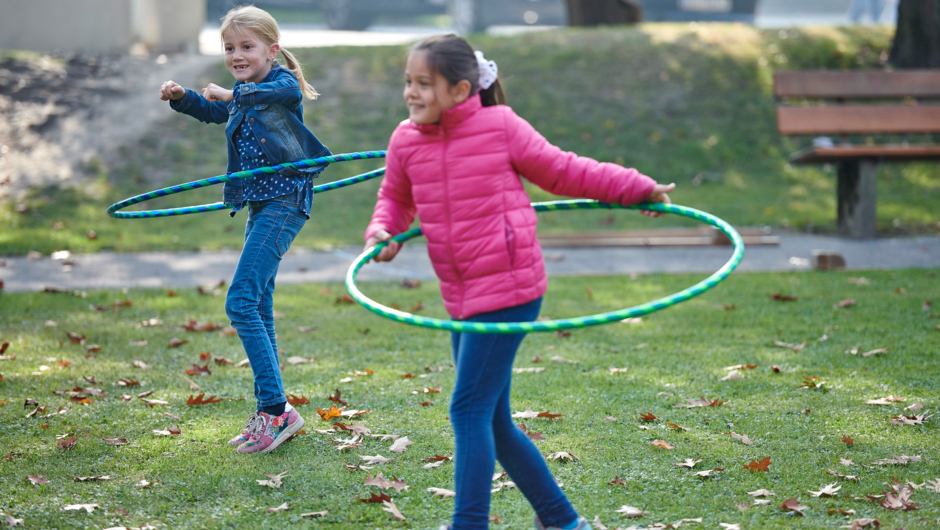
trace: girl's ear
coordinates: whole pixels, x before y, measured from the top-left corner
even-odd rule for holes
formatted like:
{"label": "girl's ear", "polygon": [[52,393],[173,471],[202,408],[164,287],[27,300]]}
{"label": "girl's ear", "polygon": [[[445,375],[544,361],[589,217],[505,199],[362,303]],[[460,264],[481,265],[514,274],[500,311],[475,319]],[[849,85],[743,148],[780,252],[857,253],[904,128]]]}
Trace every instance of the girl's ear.
{"label": "girl's ear", "polygon": [[460,103],[467,99],[470,95],[471,85],[469,81],[464,79],[458,82],[457,84],[450,87],[451,95],[458,103]]}
{"label": "girl's ear", "polygon": [[273,61],[276,57],[279,52],[281,47],[280,47],[279,43],[275,43],[270,46],[268,56],[269,61]]}

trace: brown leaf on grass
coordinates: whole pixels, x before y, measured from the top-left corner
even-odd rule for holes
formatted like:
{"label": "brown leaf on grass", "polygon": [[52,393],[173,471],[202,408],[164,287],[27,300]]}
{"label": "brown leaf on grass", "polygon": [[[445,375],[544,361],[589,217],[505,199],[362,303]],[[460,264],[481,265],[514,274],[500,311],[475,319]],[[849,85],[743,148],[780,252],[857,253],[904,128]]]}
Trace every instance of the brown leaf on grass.
{"label": "brown leaf on grass", "polygon": [[64,438],[58,441],[56,445],[60,449],[65,450],[69,450],[77,444],[78,438],[74,437],[67,437],[69,438]]}
{"label": "brown leaf on grass", "polygon": [[569,452],[556,452],[549,454],[546,458],[549,460],[572,461],[576,461],[580,459]]}
{"label": "brown leaf on grass", "polygon": [[546,371],[546,367],[522,367],[518,368],[512,368],[513,373],[540,373]]}
{"label": "brown leaf on grass", "polygon": [[411,373],[405,373],[407,374],[402,374],[400,377],[407,379],[415,378],[413,377],[415,376]]}
{"label": "brown leaf on grass", "polygon": [[328,397],[329,401],[337,403],[344,406],[348,406],[348,401],[341,398],[341,394],[339,389],[336,389],[333,396]]}
{"label": "brown leaf on grass", "polygon": [[282,484],[282,479],[288,476],[288,470],[277,475],[273,475],[268,473],[263,474],[268,477],[268,480],[256,479],[256,481],[259,485],[268,487],[276,489],[279,489]]}
{"label": "brown leaf on grass", "polygon": [[201,391],[202,389],[200,386],[186,376],[181,376],[188,384],[191,390],[197,391]]}
{"label": "brown leaf on grass", "polygon": [[771,367],[771,371],[775,373],[781,373],[782,370],[780,366],[776,365],[772,365]]}
{"label": "brown leaf on grass", "polygon": [[145,479],[141,478],[135,485],[136,487],[140,489],[144,489],[148,488],[154,484],[154,482],[149,481]]}
{"label": "brown leaf on grass", "polygon": [[394,503],[390,501],[383,501],[383,505],[382,510],[387,512],[391,514],[394,519],[403,521],[407,519],[402,514]]}
{"label": "brown leaf on grass", "polygon": [[[902,485],[894,491],[887,491],[883,492],[884,498],[877,503],[889,510],[901,510],[905,511],[918,510],[917,504],[910,501],[910,497],[915,489],[908,485]],[[878,500],[872,495],[868,496],[874,500]]]}
{"label": "brown leaf on grass", "polygon": [[232,361],[222,356],[215,356],[214,358],[213,356],[213,361],[218,365],[235,365],[234,361]]}
{"label": "brown leaf on grass", "polygon": [[150,369],[151,367],[142,361],[138,360],[136,360],[131,364],[135,367],[140,368],[146,370]]}
{"label": "brown leaf on grass", "polygon": [[628,372],[628,368],[623,368],[609,367],[608,369],[610,373],[614,374],[615,373],[626,373]]}
{"label": "brown leaf on grass", "polygon": [[689,429],[667,421],[666,425],[670,428],[676,430],[684,431],[688,431]]}
{"label": "brown leaf on grass", "polygon": [[683,408],[706,407],[710,407],[719,406],[728,402],[727,400],[721,402],[719,398],[712,401],[707,399],[703,397],[698,398],[688,399],[686,404],[679,404],[674,407],[677,408]]}
{"label": "brown leaf on grass", "polygon": [[859,518],[851,521],[849,526],[843,528],[847,528],[850,530],[861,530],[869,528],[879,528],[881,524],[879,520],[872,518]]}
{"label": "brown leaf on grass", "polygon": [[925,413],[920,415],[903,415],[903,414],[892,417],[890,423],[897,426],[904,425],[923,425],[930,422],[929,418],[933,416]]}
{"label": "brown leaf on grass", "polygon": [[773,491],[765,489],[759,489],[751,492],[745,492],[749,495],[756,497],[762,497],[775,496],[775,493]]}
{"label": "brown leaf on grass", "polygon": [[118,446],[122,445],[126,445],[130,442],[125,438],[102,438],[103,441],[111,445]]}
{"label": "brown leaf on grass", "polygon": [[556,363],[579,364],[580,362],[581,361],[568,359],[561,356],[557,356],[553,356],[550,360],[555,363]]}
{"label": "brown leaf on grass", "polygon": [[26,477],[33,485],[42,485],[48,483],[50,480],[38,475],[29,475]]}
{"label": "brown leaf on grass", "polygon": [[320,416],[322,420],[329,420],[333,418],[341,417],[343,409],[337,408],[334,404],[330,409],[326,410],[322,409],[318,407],[317,412]]}
{"label": "brown leaf on grass", "polygon": [[897,397],[897,396],[890,395],[885,397],[872,400],[868,400],[864,403],[875,405],[890,405],[896,402],[902,402],[906,401],[906,398]]}
{"label": "brown leaf on grass", "polygon": [[410,441],[406,435],[395,440],[393,444],[389,449],[390,452],[398,453],[402,453],[406,450],[408,446],[415,442]]}
{"label": "brown leaf on grass", "polygon": [[86,340],[86,335],[80,335],[77,333],[70,331],[66,333],[71,344],[84,344]]}
{"label": "brown leaf on grass", "polygon": [[298,406],[310,404],[310,400],[303,395],[299,396],[299,397],[293,394],[287,394],[287,401],[290,405],[294,406]]}
{"label": "brown leaf on grass", "polygon": [[556,335],[558,338],[565,339],[569,338],[571,336],[571,332],[570,331],[562,330],[556,330]]}
{"label": "brown leaf on grass", "polygon": [[281,505],[276,507],[268,508],[267,509],[269,512],[276,513],[283,511],[289,510],[290,506],[290,504],[285,502]]}
{"label": "brown leaf on grass", "polygon": [[771,457],[766,457],[758,461],[753,461],[743,466],[746,469],[751,472],[755,472],[759,471],[766,472],[770,470],[768,468],[771,463]]}
{"label": "brown leaf on grass", "polygon": [[87,513],[91,513],[97,509],[101,506],[96,503],[94,504],[81,504],[67,505],[63,507],[63,511],[75,511],[85,509]]}
{"label": "brown leaf on grass", "polygon": [[368,503],[382,503],[387,501],[391,501],[390,497],[383,493],[377,494],[373,492],[370,492],[370,496],[367,498],[361,498],[357,497],[359,502]]}
{"label": "brown leaf on grass", "polygon": [[743,379],[743,377],[740,372],[736,371],[730,371],[725,377],[721,378],[721,381],[735,381]]}
{"label": "brown leaf on grass", "polygon": [[335,300],[335,304],[353,304],[356,302],[355,301],[352,297],[347,294],[342,294],[344,295],[338,296]]}
{"label": "brown leaf on grass", "polygon": [[798,388],[805,389],[818,390],[823,388],[826,383],[826,380],[817,376],[804,376],[802,383]]}
{"label": "brown leaf on grass", "polygon": [[846,510],[841,508],[836,508],[838,509],[831,509],[827,510],[827,513],[831,515],[833,514],[848,515],[853,515],[857,512],[853,509]]}
{"label": "brown leaf on grass", "polygon": [[692,473],[692,476],[695,476],[703,478],[709,478],[712,473],[717,472],[721,472],[725,469],[721,468],[712,468],[714,469],[700,471],[698,472]]}
{"label": "brown leaf on grass", "polygon": [[221,402],[225,400],[216,397],[213,395],[207,398],[204,397],[206,393],[202,393],[196,396],[191,395],[187,400],[186,404],[190,406],[199,405],[203,405]]}
{"label": "brown leaf on grass", "polygon": [[880,466],[881,465],[906,465],[912,462],[920,462],[922,458],[918,456],[914,456],[902,455],[901,456],[891,455],[895,458],[888,459],[884,459],[878,460],[872,463],[872,465]]}
{"label": "brown leaf on grass", "polygon": [[419,288],[421,284],[420,280],[412,279],[403,279],[400,284],[401,287],[407,289],[415,289]]}
{"label": "brown leaf on grass", "polygon": [[219,336],[223,337],[236,336],[238,335],[237,330],[233,327],[230,326],[223,329],[223,330],[219,332]]}
{"label": "brown leaf on grass", "polygon": [[177,435],[181,434],[181,428],[177,425],[169,425],[166,429],[160,430],[151,430],[155,435],[162,436],[166,436]]}
{"label": "brown leaf on grass", "polygon": [[193,332],[209,332],[219,330],[224,328],[224,326],[215,324],[211,322],[201,323],[195,320],[190,319],[186,324],[181,325],[182,329]]}
{"label": "brown leaf on grass", "polygon": [[286,360],[288,364],[294,365],[301,364],[306,364],[315,362],[316,358],[309,358],[298,356],[291,356]]}
{"label": "brown leaf on grass", "polygon": [[852,438],[848,436],[844,435],[839,439],[848,445],[854,445],[855,442],[853,438]]}
{"label": "brown leaf on grass", "polygon": [[877,349],[871,350],[860,354],[861,357],[868,357],[873,356],[879,354],[884,354],[889,352],[889,349],[885,348],[879,348]]}
{"label": "brown leaf on grass", "polygon": [[93,345],[88,345],[85,347],[86,351],[92,353],[96,353],[100,351],[101,350],[101,346],[97,344],[91,344]]}
{"label": "brown leaf on grass", "polygon": [[211,357],[211,352],[202,351],[199,353],[199,357],[200,361],[208,361]]}
{"label": "brown leaf on grass", "polygon": [[774,293],[768,296],[773,300],[786,302],[789,301],[796,301],[798,300],[797,296],[778,293]]}
{"label": "brown leaf on grass", "polygon": [[431,493],[432,493],[432,497],[440,497],[444,498],[451,497],[455,497],[456,494],[455,491],[441,488],[431,487],[426,490]]}
{"label": "brown leaf on grass", "polygon": [[132,386],[140,386],[141,383],[139,381],[131,379],[120,379],[116,384],[119,386],[129,387]]}
{"label": "brown leaf on grass", "polygon": [[169,347],[171,348],[175,348],[185,344],[188,343],[188,340],[181,340],[176,337],[172,337],[169,343]]}
{"label": "brown leaf on grass", "polygon": [[378,464],[390,462],[393,459],[378,455],[372,456],[365,456],[359,455],[359,458],[365,461],[370,464]]}
{"label": "brown leaf on grass", "polygon": [[191,369],[186,369],[185,374],[192,376],[207,375],[211,375],[211,371],[209,369],[207,364],[203,366],[199,366],[198,364],[193,364]]}
{"label": "brown leaf on grass", "polygon": [[795,352],[800,352],[805,348],[807,344],[807,339],[800,343],[788,343],[777,340],[774,340],[773,343],[776,346],[790,349]]}
{"label": "brown leaf on grass", "polygon": [[693,459],[687,458],[684,462],[674,463],[674,466],[679,467],[686,467],[692,470],[696,465],[702,461],[702,459]]}
{"label": "brown leaf on grass", "polygon": [[790,511],[800,516],[805,516],[804,511],[810,507],[803,505],[801,505],[796,497],[788,499],[781,504],[780,508],[785,511]]}
{"label": "brown leaf on grass", "polygon": [[667,442],[666,441],[657,439],[652,442],[651,445],[655,447],[664,448],[662,449],[670,450],[674,449],[674,445]]}
{"label": "brown leaf on grass", "polygon": [[618,476],[614,476],[616,478],[609,482],[607,482],[607,485],[626,485],[627,483],[626,481]]}
{"label": "brown leaf on grass", "polygon": [[299,514],[300,517],[325,517],[330,512],[327,510],[322,510],[324,511],[315,512],[311,512]]}
{"label": "brown leaf on grass", "polygon": [[73,480],[76,482],[97,482],[111,480],[111,477],[108,475],[101,475],[99,476],[93,476],[75,477]]}
{"label": "brown leaf on grass", "polygon": [[624,516],[630,518],[636,518],[645,515],[644,511],[638,508],[625,505],[622,505],[620,509],[616,510],[617,513],[620,513]]}
{"label": "brown leaf on grass", "polygon": [[727,433],[731,435],[731,437],[740,441],[745,445],[749,445],[753,442],[749,438],[747,434],[738,434],[732,431]]}
{"label": "brown leaf on grass", "polygon": [[832,476],[845,480],[859,481],[861,479],[857,476],[853,475],[846,475],[838,473],[835,469],[826,471],[826,474]]}
{"label": "brown leaf on grass", "polygon": [[640,414],[640,420],[644,422],[650,422],[654,421],[658,419],[656,416],[649,412],[648,412],[644,414]]}
{"label": "brown leaf on grass", "polygon": [[448,461],[453,460],[449,457],[438,455],[433,456],[435,457],[431,457],[423,459],[421,461],[436,462]]}
{"label": "brown leaf on grass", "polygon": [[379,473],[374,477],[367,475],[367,480],[363,483],[366,485],[376,486],[382,489],[394,488],[398,492],[410,488],[403,481],[394,476],[390,479],[383,477],[383,473]]}
{"label": "brown leaf on grass", "polygon": [[429,401],[421,402],[418,404],[423,407],[431,406],[433,405],[433,401],[431,400],[427,400]]}
{"label": "brown leaf on grass", "polygon": [[723,369],[728,371],[732,370],[743,370],[747,369],[752,370],[757,368],[759,366],[756,364],[737,364],[739,365],[728,366]]}
{"label": "brown leaf on grass", "polygon": [[846,299],[842,300],[833,306],[833,309],[837,309],[849,307],[854,306],[856,303],[855,299]]}
{"label": "brown leaf on grass", "polygon": [[541,432],[533,432],[528,429],[524,423],[516,425],[533,441],[543,441],[547,440],[543,437]]}
{"label": "brown leaf on grass", "polygon": [[842,487],[836,483],[832,483],[825,486],[818,491],[807,490],[813,497],[834,496]]}
{"label": "brown leaf on grass", "polygon": [[437,385],[437,387],[432,389],[433,388],[429,388],[425,387],[423,390],[417,391],[412,391],[412,394],[431,394],[440,393],[441,389],[440,385]]}

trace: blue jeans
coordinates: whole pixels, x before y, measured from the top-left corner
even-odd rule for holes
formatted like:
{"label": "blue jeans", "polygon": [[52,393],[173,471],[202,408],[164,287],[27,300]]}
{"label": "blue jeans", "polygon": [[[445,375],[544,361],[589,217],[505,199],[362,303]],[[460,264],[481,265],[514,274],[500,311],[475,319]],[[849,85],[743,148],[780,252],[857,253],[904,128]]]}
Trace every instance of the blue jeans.
{"label": "blue jeans", "polygon": [[280,371],[273,318],[273,293],[275,289],[275,279],[282,257],[306,222],[306,216],[300,209],[301,198],[296,192],[266,200],[248,202],[249,211],[245,234],[245,243],[225,303],[226,312],[243,344],[254,375],[254,389],[258,409],[286,402]]}
{"label": "blue jeans", "polygon": [[[510,404],[510,388],[513,360],[525,334],[482,334],[453,332],[451,337],[457,376],[450,407],[450,418],[455,436],[455,476],[456,494],[452,530],[487,529],[492,478],[497,459],[534,509],[544,526],[559,526],[575,521],[577,514],[555,481],[541,453],[524,432],[514,424]],[[508,322],[535,321],[542,303],[540,298],[529,303],[471,317],[467,321],[486,322]]]}

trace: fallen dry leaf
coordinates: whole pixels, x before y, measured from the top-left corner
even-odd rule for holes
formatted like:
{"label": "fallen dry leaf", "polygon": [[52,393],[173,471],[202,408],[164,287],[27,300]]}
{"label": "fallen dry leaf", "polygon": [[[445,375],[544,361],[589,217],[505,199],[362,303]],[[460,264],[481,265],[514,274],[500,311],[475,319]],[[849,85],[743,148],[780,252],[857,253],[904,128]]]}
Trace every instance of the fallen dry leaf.
{"label": "fallen dry leaf", "polygon": [[454,497],[456,495],[454,491],[441,488],[431,487],[426,490],[431,493],[432,493],[432,497],[443,497],[441,498]]}
{"label": "fallen dry leaf", "polygon": [[796,301],[799,299],[795,296],[778,293],[774,293],[768,296],[773,300],[778,301]]}
{"label": "fallen dry leaf", "polygon": [[736,439],[740,441],[744,444],[746,445],[750,445],[752,443],[747,434],[738,434],[732,431],[727,434],[730,434],[732,438]]}
{"label": "fallen dry leaf", "polygon": [[161,436],[166,436],[177,435],[181,434],[181,430],[179,426],[175,425],[169,425],[166,429],[162,430],[155,430],[151,431],[156,435]]}
{"label": "fallen dry leaf", "polygon": [[60,440],[56,444],[58,448],[64,450],[68,450],[72,448],[77,444],[78,438],[74,437],[68,437]]}
{"label": "fallen dry leaf", "polygon": [[27,478],[32,484],[37,485],[42,485],[48,483],[50,480],[38,475],[28,475]]}
{"label": "fallen dry leaf", "polygon": [[675,463],[674,466],[681,467],[686,467],[692,470],[696,465],[702,461],[702,459],[692,459],[688,458],[683,462]]}
{"label": "fallen dry leaf", "polygon": [[799,515],[800,516],[805,516],[804,511],[810,507],[803,505],[801,505],[796,497],[785,500],[780,508],[786,511],[790,511]]}
{"label": "fallen dry leaf", "polygon": [[377,493],[370,493],[370,497],[364,499],[357,497],[359,502],[370,503],[382,503],[388,501],[392,499],[383,493],[375,494]]}
{"label": "fallen dry leaf", "polygon": [[310,400],[302,395],[298,397],[293,394],[287,394],[287,401],[290,405],[294,406],[298,406],[310,404]]}
{"label": "fallen dry leaf", "polygon": [[370,464],[378,464],[390,462],[393,459],[387,458],[377,454],[378,455],[372,456],[365,456],[359,455],[359,458],[365,461]]}
{"label": "fallen dry leaf", "polygon": [[807,339],[800,343],[786,343],[778,340],[774,340],[773,343],[776,346],[790,349],[795,352],[800,352],[805,348],[807,344]]}
{"label": "fallen dry leaf", "polygon": [[390,452],[399,453],[399,454],[404,452],[408,446],[415,443],[409,440],[407,436],[403,436],[403,437],[396,439],[392,445],[389,450]]}
{"label": "fallen dry leaf", "polygon": [[889,459],[884,459],[878,460],[872,463],[874,465],[905,465],[911,462],[920,462],[922,457],[916,456],[901,455],[900,457],[895,455],[891,455],[895,458]]}
{"label": "fallen dry leaf", "polygon": [[769,471],[768,468],[771,463],[771,457],[766,457],[758,461],[751,461],[750,463],[743,466],[746,469],[751,472],[760,471],[765,472]]}
{"label": "fallen dry leaf", "polygon": [[834,496],[842,487],[836,483],[832,483],[825,486],[818,491],[807,490],[813,497]]}
{"label": "fallen dry leaf", "polygon": [[211,371],[209,369],[207,364],[203,366],[199,366],[198,364],[193,364],[192,368],[186,369],[185,374],[192,376],[207,375],[211,375]]}
{"label": "fallen dry leaf", "polygon": [[82,504],[66,505],[62,510],[69,511],[73,511],[85,509],[87,513],[91,513],[97,509],[101,506],[96,503],[94,504]]}
{"label": "fallen dry leaf", "polygon": [[617,513],[620,513],[624,516],[630,518],[636,518],[645,515],[644,511],[638,508],[625,505],[622,505],[620,509],[616,510]]}
{"label": "fallen dry leaf", "polygon": [[837,309],[849,307],[854,306],[856,303],[855,299],[846,299],[842,300],[833,306],[833,309]]}
{"label": "fallen dry leaf", "polygon": [[651,445],[665,449],[670,450],[674,449],[674,445],[667,442],[666,441],[657,439],[652,442]]}
{"label": "fallen dry leaf", "polygon": [[579,458],[569,452],[556,452],[550,454],[546,457],[548,460],[575,461],[579,460]]}
{"label": "fallen dry leaf", "polygon": [[175,348],[183,345],[188,343],[188,340],[181,340],[176,337],[171,338],[171,339],[169,343],[169,347],[171,348]]}
{"label": "fallen dry leaf", "polygon": [[846,475],[838,473],[836,470],[830,470],[826,471],[826,475],[834,476],[838,478],[846,480],[858,481],[861,479],[857,476],[853,475]]}
{"label": "fallen dry leaf", "polygon": [[618,476],[615,476],[615,479],[607,483],[607,485],[626,485],[627,482],[623,479]]}
{"label": "fallen dry leaf", "polygon": [[103,475],[99,476],[95,476],[75,477],[73,480],[76,482],[85,482],[102,481],[106,481],[112,478],[108,475]]}
{"label": "fallen dry leaf", "polygon": [[286,502],[281,505],[276,507],[266,509],[270,512],[275,513],[288,510],[291,506]]}
{"label": "fallen dry leaf", "polygon": [[313,512],[303,513],[298,516],[302,517],[325,517],[330,512],[327,510],[323,510],[325,511]]}
{"label": "fallen dry leaf", "polygon": [[140,368],[146,370],[150,369],[151,367],[142,361],[138,360],[136,360],[131,364],[135,367]]}
{"label": "fallen dry leaf", "polygon": [[775,496],[775,493],[773,491],[765,489],[759,489],[751,492],[745,492],[749,495],[756,497],[762,497]]}
{"label": "fallen dry leaf", "polygon": [[703,397],[699,397],[701,398],[688,399],[686,404],[678,404],[674,407],[679,408],[709,407],[719,406],[728,402],[729,401],[721,401],[718,399],[711,401]]}
{"label": "fallen dry leaf", "polygon": [[202,393],[196,396],[191,395],[187,400],[186,404],[190,406],[199,405],[203,405],[222,402],[224,400],[217,397],[213,395],[204,399],[205,393]]}
{"label": "fallen dry leaf", "polygon": [[[392,514],[393,518],[397,520],[407,520],[400,512],[395,504],[389,500],[390,501],[383,501],[383,505],[382,510]],[[414,311],[414,309],[411,310]]]}
{"label": "fallen dry leaf", "polygon": [[273,475],[268,473],[263,474],[269,478],[267,480],[257,479],[255,480],[259,485],[268,487],[276,489],[279,489],[282,484],[282,479],[289,476],[287,470],[277,475]]}

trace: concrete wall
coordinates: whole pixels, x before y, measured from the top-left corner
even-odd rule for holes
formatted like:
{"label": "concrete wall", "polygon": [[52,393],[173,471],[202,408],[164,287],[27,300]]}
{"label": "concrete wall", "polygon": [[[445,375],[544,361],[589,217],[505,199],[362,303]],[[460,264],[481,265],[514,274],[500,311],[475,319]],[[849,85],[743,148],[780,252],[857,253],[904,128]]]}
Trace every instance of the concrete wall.
{"label": "concrete wall", "polygon": [[136,43],[142,43],[152,51],[197,51],[199,32],[205,22],[206,0],[0,0],[0,48],[45,51],[63,51],[126,52]]}

